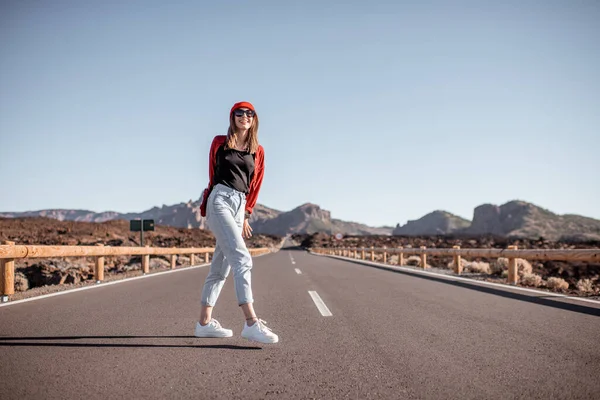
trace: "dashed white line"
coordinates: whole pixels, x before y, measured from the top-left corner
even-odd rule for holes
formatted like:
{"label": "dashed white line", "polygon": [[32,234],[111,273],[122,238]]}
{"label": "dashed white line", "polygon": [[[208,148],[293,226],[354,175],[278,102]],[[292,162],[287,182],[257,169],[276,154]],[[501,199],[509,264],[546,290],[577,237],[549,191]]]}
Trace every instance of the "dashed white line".
{"label": "dashed white line", "polygon": [[327,307],[316,291],[308,291],[308,292],[319,311],[324,317],[328,316],[332,316],[331,312]]}
{"label": "dashed white line", "polygon": [[295,272],[298,274],[302,274],[301,270],[297,268],[295,268]]}

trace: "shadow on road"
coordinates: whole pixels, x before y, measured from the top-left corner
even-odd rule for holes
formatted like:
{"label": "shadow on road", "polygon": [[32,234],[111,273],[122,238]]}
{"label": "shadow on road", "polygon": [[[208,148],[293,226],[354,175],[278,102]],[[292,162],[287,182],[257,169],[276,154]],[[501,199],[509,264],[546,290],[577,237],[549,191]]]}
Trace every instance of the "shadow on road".
{"label": "shadow on road", "polygon": [[[54,343],[34,342],[37,341],[57,341],[61,340],[96,339],[191,339],[195,340],[200,339],[193,336],[53,336],[51,337],[0,337],[0,347],[4,346],[13,347],[85,347],[112,348],[201,348],[218,349],[241,350],[262,350],[262,347],[252,346],[244,346],[221,344],[204,344],[192,345],[188,344],[182,345],[169,344],[111,343]],[[33,342],[14,342],[16,341],[35,341]],[[203,340],[215,340],[211,338]]]}
{"label": "shadow on road", "polygon": [[448,280],[440,277],[416,274],[400,270],[391,269],[387,267],[371,265],[349,259],[345,261],[363,266],[384,270],[390,272],[406,275],[417,278],[433,281],[490,294],[512,299],[570,311],[595,316],[600,316],[600,308],[588,307],[583,305],[568,303],[561,301],[565,299],[549,296],[541,296],[537,297],[533,294],[529,295],[507,291],[502,289],[479,285],[477,283],[478,281],[469,282]]}
{"label": "shadow on road", "polygon": [[281,250],[302,251],[305,252],[307,252],[306,249],[300,246],[292,245],[287,246],[289,247],[282,247]]}

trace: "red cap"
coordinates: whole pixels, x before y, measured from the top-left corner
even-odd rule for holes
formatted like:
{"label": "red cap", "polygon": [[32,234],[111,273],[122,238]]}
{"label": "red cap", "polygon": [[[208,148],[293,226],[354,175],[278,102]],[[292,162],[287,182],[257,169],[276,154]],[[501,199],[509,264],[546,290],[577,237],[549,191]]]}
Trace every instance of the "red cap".
{"label": "red cap", "polygon": [[234,104],[230,111],[230,116],[231,116],[234,110],[240,108],[247,108],[251,110],[255,111],[254,107],[251,103],[247,102],[239,102],[235,104]]}

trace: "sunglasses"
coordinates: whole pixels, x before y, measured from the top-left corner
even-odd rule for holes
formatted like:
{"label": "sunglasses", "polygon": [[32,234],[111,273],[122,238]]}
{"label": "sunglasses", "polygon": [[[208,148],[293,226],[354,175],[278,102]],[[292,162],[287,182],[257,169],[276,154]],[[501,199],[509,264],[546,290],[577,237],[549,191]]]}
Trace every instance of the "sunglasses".
{"label": "sunglasses", "polygon": [[236,109],[235,111],[234,109],[234,115],[237,117],[241,117],[245,115],[250,118],[254,117],[255,115],[255,111],[251,110]]}

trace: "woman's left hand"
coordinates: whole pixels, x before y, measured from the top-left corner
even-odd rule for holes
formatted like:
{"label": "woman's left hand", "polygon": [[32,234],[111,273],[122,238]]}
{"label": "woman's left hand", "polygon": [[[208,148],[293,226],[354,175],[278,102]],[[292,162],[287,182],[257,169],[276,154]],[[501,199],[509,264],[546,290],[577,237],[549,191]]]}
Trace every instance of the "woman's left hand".
{"label": "woman's left hand", "polygon": [[252,235],[252,228],[250,227],[248,219],[244,219],[242,230],[242,236],[245,238],[250,238]]}

